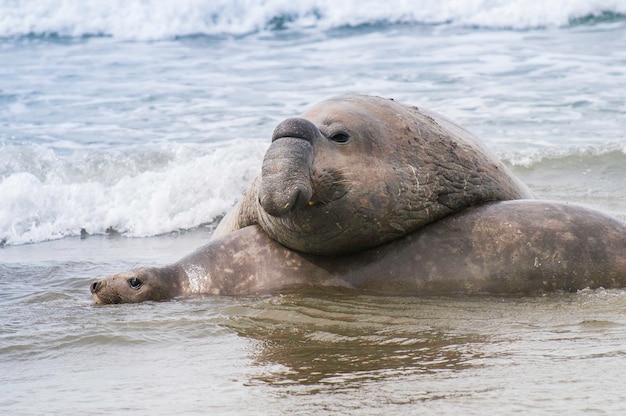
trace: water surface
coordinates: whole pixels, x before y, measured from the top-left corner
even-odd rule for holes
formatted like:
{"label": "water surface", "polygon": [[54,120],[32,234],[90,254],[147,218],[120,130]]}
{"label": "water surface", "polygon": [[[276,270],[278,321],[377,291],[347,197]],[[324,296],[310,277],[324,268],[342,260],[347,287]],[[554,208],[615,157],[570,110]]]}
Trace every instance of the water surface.
{"label": "water surface", "polygon": [[94,306],[87,287],[94,279],[141,265],[163,265],[177,260],[207,242],[217,221],[236,201],[258,171],[275,125],[328,97],[345,93],[376,94],[439,111],[482,138],[540,197],[583,204],[626,219],[626,103],[626,8],[612,1],[590,0],[547,6],[545,2],[426,1],[418,8],[406,3],[300,1],[226,2],[173,1],[85,3],[69,0],[62,2],[0,1],[0,295],[0,407],[6,414],[317,414],[622,414],[626,409],[623,382],[626,335],[626,291],[603,290],[525,298],[477,297],[370,297],[341,293],[306,293],[250,298],[206,297],[136,305]]}

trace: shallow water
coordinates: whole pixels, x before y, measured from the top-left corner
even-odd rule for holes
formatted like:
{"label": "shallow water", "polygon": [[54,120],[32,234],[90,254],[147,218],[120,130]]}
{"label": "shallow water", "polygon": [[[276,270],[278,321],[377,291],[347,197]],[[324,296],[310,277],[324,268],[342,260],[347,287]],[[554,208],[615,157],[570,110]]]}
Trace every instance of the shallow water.
{"label": "shallow water", "polygon": [[2,413],[19,415],[60,414],[450,414],[622,414],[626,409],[623,382],[626,348],[626,291],[603,290],[525,298],[475,297],[446,298],[372,297],[344,294],[295,294],[254,298],[206,297],[136,305],[94,306],[87,287],[94,279],[141,265],[163,265],[177,260],[208,241],[215,223],[233,204],[257,172],[275,124],[330,96],[345,93],[376,94],[439,111],[484,139],[541,198],[577,202],[626,219],[626,100],[626,7],[609,0],[578,1],[548,8],[545,2],[455,1],[424,2],[419,9],[399,1],[383,9],[373,3],[269,0],[265,2],[115,1],[84,6],[78,0],[27,2],[0,0],[0,395]]}
{"label": "shallow water", "polygon": [[105,237],[73,238],[47,243],[9,247],[0,251],[0,289],[3,315],[0,319],[0,406],[14,414],[64,414],[69,411],[87,414],[338,414],[422,413],[467,414],[530,412],[534,414],[622,413],[626,399],[622,383],[626,350],[626,290],[602,290],[524,298],[480,297],[374,297],[340,294],[294,294],[266,297],[208,297],[132,305],[94,306],[87,291],[90,276],[103,275],[140,264],[169,263],[207,241],[210,231],[201,231],[146,239]]}
{"label": "shallow water", "polygon": [[[133,414],[320,414],[441,413],[445,414],[526,413],[541,414],[622,413],[626,397],[622,385],[626,339],[626,291],[603,290],[525,298],[478,297],[373,297],[339,294],[294,294],[256,298],[209,297],[133,305],[94,306],[87,296],[88,275],[111,272],[155,257],[167,262],[178,255],[167,250],[182,251],[201,242],[209,233],[190,234],[146,239],[112,239],[105,237],[48,243],[48,258],[40,253],[26,264],[10,262],[6,256],[27,256],[34,246],[7,247],[1,253],[2,330],[0,334],[0,406],[14,414],[114,413]],[[115,260],[124,252],[129,264]]]}

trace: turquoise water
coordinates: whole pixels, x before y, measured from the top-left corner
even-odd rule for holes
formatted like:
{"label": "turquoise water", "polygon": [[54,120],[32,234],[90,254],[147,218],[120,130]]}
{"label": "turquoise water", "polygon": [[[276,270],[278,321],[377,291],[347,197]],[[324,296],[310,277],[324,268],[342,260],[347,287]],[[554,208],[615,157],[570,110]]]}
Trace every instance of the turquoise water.
{"label": "turquoise water", "polygon": [[625,397],[621,386],[626,339],[626,299],[623,291],[602,291],[524,299],[478,298],[388,298],[294,295],[263,298],[206,298],[164,303],[95,307],[87,289],[93,279],[140,265],[171,263],[206,242],[217,222],[256,175],[276,124],[331,96],[346,93],[376,94],[439,111],[482,138],[540,197],[580,203],[626,219],[626,49],[626,7],[607,1],[562,2],[552,8],[545,2],[454,1],[422,2],[419,8],[400,1],[381,8],[377,2],[276,1],[228,2],[108,2],[97,5],[68,0],[61,2],[0,1],[0,246],[0,406],[8,414],[270,414],[387,414],[584,413],[623,413]]}

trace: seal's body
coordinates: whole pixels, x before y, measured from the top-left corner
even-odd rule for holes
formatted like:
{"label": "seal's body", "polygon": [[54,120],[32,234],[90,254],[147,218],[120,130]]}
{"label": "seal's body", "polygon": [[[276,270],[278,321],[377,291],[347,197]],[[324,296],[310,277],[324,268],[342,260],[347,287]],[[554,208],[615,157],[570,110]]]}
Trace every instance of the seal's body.
{"label": "seal's body", "polygon": [[259,224],[269,237],[292,249],[311,254],[335,255],[358,251],[378,246],[412,232],[420,227],[471,206],[489,201],[531,198],[531,193],[478,139],[442,116],[424,109],[403,105],[389,99],[362,95],[347,95],[333,98],[322,102],[297,118],[287,119],[277,126],[264,159],[261,173],[247,190],[241,200],[223,220],[215,233],[215,239],[248,225]]}
{"label": "seal's body", "polygon": [[111,276],[92,284],[91,289],[96,303],[117,303],[162,300],[197,294],[234,295],[255,295],[302,289],[343,288],[365,293],[397,295],[504,294],[534,294],[555,291],[573,291],[585,288],[612,288],[626,286],[626,223],[599,212],[570,204],[526,200],[491,203],[467,209],[438,221],[384,245],[357,253],[338,256],[319,256],[297,252],[283,246],[272,239],[258,226],[250,226],[216,239],[173,265],[157,268],[140,269]]}

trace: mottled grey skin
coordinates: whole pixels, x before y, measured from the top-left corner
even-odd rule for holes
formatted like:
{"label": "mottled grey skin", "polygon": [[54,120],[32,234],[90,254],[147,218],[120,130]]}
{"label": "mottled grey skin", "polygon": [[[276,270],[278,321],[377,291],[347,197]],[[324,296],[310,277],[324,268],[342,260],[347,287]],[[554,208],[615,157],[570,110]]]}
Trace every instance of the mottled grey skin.
{"label": "mottled grey skin", "polygon": [[[399,295],[501,294],[511,295],[534,294],[556,291],[574,291],[586,288],[613,288],[626,286],[626,223],[596,211],[569,204],[527,200],[490,203],[466,209],[382,246],[358,253],[334,257],[305,254],[288,249],[271,239],[257,226],[250,226],[217,239],[176,263],[166,267],[141,269],[108,277],[91,285],[95,303],[116,303],[171,299],[175,297],[204,294],[225,295],[258,295],[305,289],[341,288],[354,290],[360,293]],[[130,287],[131,278],[140,278],[141,284],[136,290]]]}
{"label": "mottled grey skin", "polygon": [[318,104],[298,118],[285,120],[276,127],[271,144],[264,159],[261,173],[245,193],[241,200],[219,225],[215,239],[248,225],[259,224],[271,238],[290,248],[311,254],[334,255],[355,252],[374,247],[403,236],[425,225],[468,207],[489,201],[531,198],[531,193],[480,141],[458,126],[439,115],[420,108],[406,106],[389,99],[360,95],[336,97]]}

